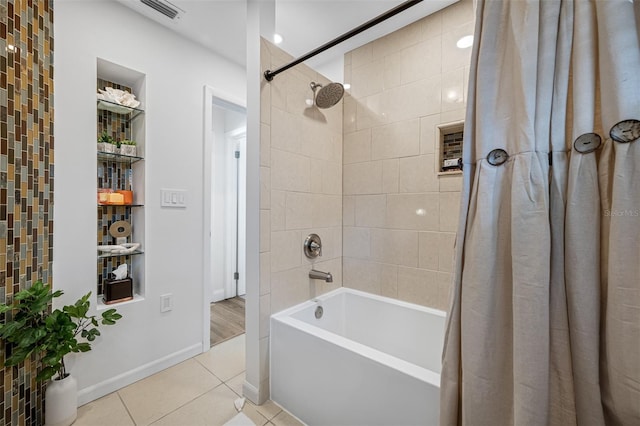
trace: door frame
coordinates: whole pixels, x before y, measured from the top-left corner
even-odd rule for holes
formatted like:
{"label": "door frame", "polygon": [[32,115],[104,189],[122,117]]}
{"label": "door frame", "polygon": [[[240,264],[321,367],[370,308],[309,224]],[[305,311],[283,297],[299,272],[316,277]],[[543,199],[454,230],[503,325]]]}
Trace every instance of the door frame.
{"label": "door frame", "polygon": [[[203,189],[202,197],[203,203],[203,228],[204,232],[202,250],[203,272],[202,295],[203,322],[202,345],[203,353],[210,349],[210,305],[212,298],[212,288],[211,284],[212,274],[211,268],[212,264],[211,256],[212,216],[212,157],[214,140],[213,135],[213,112],[214,98],[246,110],[246,99],[239,98],[205,84],[203,91]],[[246,275],[246,271],[242,262],[239,266],[241,277]]]}

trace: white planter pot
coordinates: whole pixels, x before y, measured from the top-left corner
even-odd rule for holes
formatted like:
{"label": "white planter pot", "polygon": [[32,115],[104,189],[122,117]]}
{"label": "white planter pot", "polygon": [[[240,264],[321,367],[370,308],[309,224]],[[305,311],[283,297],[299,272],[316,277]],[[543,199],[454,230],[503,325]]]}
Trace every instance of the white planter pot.
{"label": "white planter pot", "polygon": [[134,145],[127,145],[123,144],[119,147],[122,155],[132,156],[136,156],[136,146]]}
{"label": "white planter pot", "polygon": [[69,426],[76,420],[77,414],[77,381],[73,376],[69,375],[61,380],[53,380],[48,383],[45,394],[45,426]]}
{"label": "white planter pot", "polygon": [[97,146],[98,151],[108,153],[118,153],[118,149],[116,145],[109,143],[98,143]]}

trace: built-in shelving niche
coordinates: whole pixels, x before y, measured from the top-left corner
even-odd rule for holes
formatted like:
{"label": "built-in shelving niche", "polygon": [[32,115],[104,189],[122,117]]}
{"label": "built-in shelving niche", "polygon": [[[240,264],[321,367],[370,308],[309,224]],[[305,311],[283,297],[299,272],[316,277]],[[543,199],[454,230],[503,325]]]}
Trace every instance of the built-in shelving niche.
{"label": "built-in shelving niche", "polygon": [[145,230],[145,146],[146,124],[145,111],[146,107],[145,74],[100,58],[98,58],[96,89],[103,89],[107,86],[131,91],[141,103],[137,108],[123,108],[96,101],[96,139],[105,129],[116,140],[128,139],[136,141],[136,156],[121,155],[100,151],[96,151],[97,177],[96,188],[127,189],[133,191],[133,201],[131,205],[103,205],[97,202],[97,245],[116,244],[115,240],[109,233],[109,225],[118,220],[124,220],[131,224],[132,233],[127,242],[142,243],[141,249],[126,255],[112,255],[101,252],[97,252],[97,272],[96,289],[98,310],[111,306],[103,303],[103,284],[109,273],[120,264],[126,262],[129,266],[129,275],[133,281],[134,302],[145,299],[145,251],[146,247]]}
{"label": "built-in shelving niche", "polygon": [[461,163],[464,126],[464,120],[456,122],[438,125],[436,128],[436,139],[438,142],[438,175],[449,175],[462,173],[462,167]]}

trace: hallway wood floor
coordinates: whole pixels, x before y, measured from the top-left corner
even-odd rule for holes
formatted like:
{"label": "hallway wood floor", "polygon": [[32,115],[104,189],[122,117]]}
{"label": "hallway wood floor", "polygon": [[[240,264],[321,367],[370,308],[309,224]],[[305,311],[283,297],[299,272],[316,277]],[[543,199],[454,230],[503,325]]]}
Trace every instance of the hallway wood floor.
{"label": "hallway wood floor", "polygon": [[245,331],[245,300],[241,297],[235,297],[223,301],[212,303],[210,307],[211,318],[210,319],[210,347],[244,333]]}

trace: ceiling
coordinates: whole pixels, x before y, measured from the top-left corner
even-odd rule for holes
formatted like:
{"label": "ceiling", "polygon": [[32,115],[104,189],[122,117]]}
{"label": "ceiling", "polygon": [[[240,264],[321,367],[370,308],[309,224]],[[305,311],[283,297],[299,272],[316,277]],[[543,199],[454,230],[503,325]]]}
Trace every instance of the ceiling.
{"label": "ceiling", "polygon": [[[300,56],[396,6],[403,2],[396,0],[376,0],[372,1],[358,0],[275,0],[276,8],[275,26],[276,32],[284,37],[280,47],[295,57]],[[246,60],[246,0],[170,0],[170,3],[183,11],[177,19],[172,20],[145,5],[139,0],[116,0],[126,6],[244,67]],[[392,18],[329,50],[306,62],[310,66],[317,68],[337,60],[341,61],[342,57],[346,52],[409,24],[442,8],[459,0],[425,0]]]}

